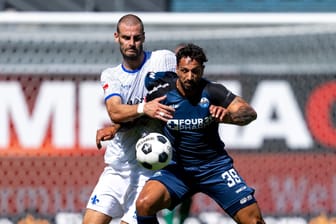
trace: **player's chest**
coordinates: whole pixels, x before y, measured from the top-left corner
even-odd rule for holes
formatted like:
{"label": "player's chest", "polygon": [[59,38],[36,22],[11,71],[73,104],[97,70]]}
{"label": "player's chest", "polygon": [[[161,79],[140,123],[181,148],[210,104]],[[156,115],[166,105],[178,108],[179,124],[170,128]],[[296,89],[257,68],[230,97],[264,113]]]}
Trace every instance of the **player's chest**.
{"label": "player's chest", "polygon": [[191,102],[184,98],[175,95],[174,97],[167,95],[167,104],[171,106],[175,109],[175,112],[172,119],[170,119],[167,123],[168,128],[174,130],[193,130],[202,129],[206,127],[211,124],[213,120],[209,112],[210,101],[207,97],[203,96],[198,99],[197,102]]}

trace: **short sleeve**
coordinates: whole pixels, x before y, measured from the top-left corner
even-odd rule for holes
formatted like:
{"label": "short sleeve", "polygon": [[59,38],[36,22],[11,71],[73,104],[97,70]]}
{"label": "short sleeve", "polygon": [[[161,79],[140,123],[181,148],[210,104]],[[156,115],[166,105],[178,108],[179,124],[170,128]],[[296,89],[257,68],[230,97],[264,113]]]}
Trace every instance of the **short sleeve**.
{"label": "short sleeve", "polygon": [[234,94],[221,84],[217,83],[212,83],[210,82],[207,86],[207,90],[211,98],[212,105],[213,104],[219,106],[224,106],[226,109],[236,96],[235,94]]}

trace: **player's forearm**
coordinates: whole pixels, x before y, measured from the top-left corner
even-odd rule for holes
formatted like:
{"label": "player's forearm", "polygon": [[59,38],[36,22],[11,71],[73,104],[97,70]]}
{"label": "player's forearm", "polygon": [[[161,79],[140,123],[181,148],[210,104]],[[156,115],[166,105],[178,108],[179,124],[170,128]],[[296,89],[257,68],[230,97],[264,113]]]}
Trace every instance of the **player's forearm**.
{"label": "player's forearm", "polygon": [[224,119],[224,123],[229,123],[243,126],[248,124],[257,118],[257,114],[253,108],[249,106],[241,106],[234,112],[230,112],[225,115]]}
{"label": "player's forearm", "polygon": [[118,105],[118,107],[114,107],[113,105],[109,106],[107,106],[108,113],[111,119],[114,123],[119,123],[128,122],[133,120],[143,115],[143,109],[141,112],[141,108],[143,104],[129,105],[124,104],[122,105]]}

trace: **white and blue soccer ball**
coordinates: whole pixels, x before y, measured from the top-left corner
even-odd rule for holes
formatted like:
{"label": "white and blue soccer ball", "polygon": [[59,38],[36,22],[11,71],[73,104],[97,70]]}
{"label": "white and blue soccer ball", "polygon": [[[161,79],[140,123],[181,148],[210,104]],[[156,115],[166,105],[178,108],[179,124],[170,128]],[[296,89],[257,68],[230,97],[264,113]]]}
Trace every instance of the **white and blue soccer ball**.
{"label": "white and blue soccer ball", "polygon": [[139,139],[136,144],[136,158],[140,165],[147,169],[152,170],[158,170],[163,168],[168,165],[172,158],[172,147],[170,142],[167,137],[159,133],[153,132]]}

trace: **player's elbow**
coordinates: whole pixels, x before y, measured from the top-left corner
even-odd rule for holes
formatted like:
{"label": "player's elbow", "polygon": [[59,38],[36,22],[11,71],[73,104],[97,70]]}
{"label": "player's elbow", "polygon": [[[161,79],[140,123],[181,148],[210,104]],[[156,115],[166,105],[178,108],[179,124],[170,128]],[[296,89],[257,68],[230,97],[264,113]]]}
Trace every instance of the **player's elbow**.
{"label": "player's elbow", "polygon": [[252,109],[250,114],[247,120],[246,119],[246,123],[243,125],[246,125],[257,119],[257,115],[256,111]]}
{"label": "player's elbow", "polygon": [[110,113],[110,117],[113,122],[116,123],[121,123],[125,121],[123,119],[122,116],[117,113]]}
{"label": "player's elbow", "polygon": [[257,119],[257,115],[256,111],[251,108],[251,111],[244,124],[242,125],[246,125]]}
{"label": "player's elbow", "polygon": [[243,126],[247,125],[253,121],[257,119],[257,114],[255,110],[253,108],[249,107],[248,108],[244,108],[244,110],[240,110],[240,112],[236,113],[232,116],[233,123],[238,125]]}
{"label": "player's elbow", "polygon": [[119,115],[111,117],[112,122],[114,123],[118,123],[120,124],[132,121],[135,119],[131,118],[126,118],[122,116],[117,116]]}
{"label": "player's elbow", "polygon": [[134,120],[134,118],[126,113],[124,112],[123,112],[116,110],[112,110],[112,109],[108,111],[109,116],[112,122],[115,123],[121,123],[119,124],[127,122]]}

